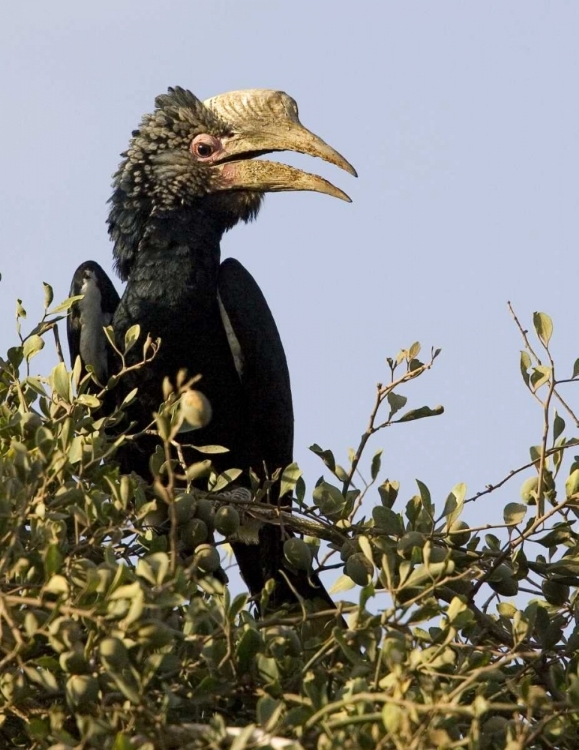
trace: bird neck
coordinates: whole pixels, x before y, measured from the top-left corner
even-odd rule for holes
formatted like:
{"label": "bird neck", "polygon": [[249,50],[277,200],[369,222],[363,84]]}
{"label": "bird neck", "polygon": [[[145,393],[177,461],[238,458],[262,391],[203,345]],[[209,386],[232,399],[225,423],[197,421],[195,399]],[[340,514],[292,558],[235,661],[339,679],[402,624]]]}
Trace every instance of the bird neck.
{"label": "bird neck", "polygon": [[128,278],[128,285],[140,287],[142,294],[150,297],[157,296],[169,307],[178,307],[195,299],[195,307],[203,306],[210,300],[214,301],[216,297],[220,259],[220,245],[221,233],[213,231],[210,224],[200,224],[191,217],[173,217],[169,219],[155,219],[150,221],[146,227]]}
{"label": "bird neck", "polygon": [[219,264],[220,242],[224,229],[196,206],[186,206],[162,213],[152,211],[150,206],[140,202],[129,202],[125,193],[117,189],[111,200],[112,206],[108,220],[110,236],[114,243],[113,253],[116,269],[122,280],[131,282],[135,276],[140,276],[145,269],[155,266],[162,276],[178,273],[172,281],[184,280],[191,265],[214,266]]}

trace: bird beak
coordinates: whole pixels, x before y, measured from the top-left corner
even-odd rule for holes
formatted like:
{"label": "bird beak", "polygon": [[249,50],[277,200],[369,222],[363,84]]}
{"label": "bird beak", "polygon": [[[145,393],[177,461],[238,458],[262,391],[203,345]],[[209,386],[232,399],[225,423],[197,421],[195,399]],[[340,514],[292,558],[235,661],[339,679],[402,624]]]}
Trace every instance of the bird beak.
{"label": "bird beak", "polygon": [[349,196],[323,178],[280,163],[268,161],[250,161],[253,157],[276,151],[293,151],[321,158],[356,176],[356,171],[343,156],[300,123],[296,102],[285,93],[271,90],[249,89],[222,94],[204,102],[205,106],[230,126],[231,133],[222,139],[223,153],[214,161],[214,168],[218,170],[220,178],[216,187],[223,190],[244,189],[267,192],[305,190],[321,192],[350,202]]}

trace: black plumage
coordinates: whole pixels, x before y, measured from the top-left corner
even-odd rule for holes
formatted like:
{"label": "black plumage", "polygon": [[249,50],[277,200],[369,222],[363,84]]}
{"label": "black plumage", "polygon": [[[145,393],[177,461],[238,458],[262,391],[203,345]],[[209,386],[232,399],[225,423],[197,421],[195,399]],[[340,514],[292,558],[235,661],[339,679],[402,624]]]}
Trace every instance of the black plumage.
{"label": "black plumage", "polygon": [[[349,200],[345,194],[323,179],[282,164],[252,158],[271,151],[292,150],[318,156],[356,174],[346,160],[299,123],[295,102],[282,92],[255,90],[228,93],[203,103],[186,90],[176,88],[157,98],[155,112],[144,117],[115,176],[108,220],[116,269],[127,286],[114,314],[113,327],[119,342],[132,324],[140,324],[142,334],[163,340],[154,361],[123,380],[123,389],[139,388],[139,397],[131,407],[129,416],[141,427],[149,423],[162,398],[162,381],[182,371],[203,377],[196,387],[208,397],[212,410],[211,422],[194,434],[196,445],[215,444],[227,446],[230,452],[214,457],[217,471],[238,467],[264,478],[292,461],[293,415],[289,376],[283,347],[269,307],[252,276],[235,260],[220,261],[220,241],[223,233],[240,221],[247,221],[257,216],[264,192],[284,190],[313,190]],[[267,523],[260,531],[260,545],[233,544],[242,575],[252,594],[258,594],[269,577],[276,580],[275,604],[295,600],[292,588],[305,598],[321,597],[331,602],[316,576],[308,577],[284,567],[281,529]],[[126,458],[124,468],[146,476],[151,444],[142,444]],[[79,348],[78,319],[72,315],[69,332],[72,358],[83,353],[81,327]],[[129,364],[142,356],[137,346],[128,355]]]}

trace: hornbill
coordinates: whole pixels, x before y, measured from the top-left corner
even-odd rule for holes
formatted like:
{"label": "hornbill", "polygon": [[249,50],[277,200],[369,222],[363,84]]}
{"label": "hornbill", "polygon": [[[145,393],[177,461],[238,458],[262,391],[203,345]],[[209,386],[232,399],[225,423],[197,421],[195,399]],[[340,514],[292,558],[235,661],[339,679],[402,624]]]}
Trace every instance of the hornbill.
{"label": "hornbill", "polygon": [[[272,314],[255,280],[236,259],[219,260],[222,234],[240,221],[249,221],[258,214],[265,191],[312,190],[350,201],[347,195],[324,179],[280,163],[253,159],[266,153],[287,150],[317,156],[356,175],[354,168],[336,151],[300,124],[296,102],[282,91],[248,90],[226,93],[202,102],[188,91],[176,86],[156,99],[154,112],[144,116],[115,175],[108,222],[116,271],[127,284],[120,303],[109,278],[95,262],[83,263],[75,273],[71,293],[86,295],[72,307],[68,328],[71,357],[92,365],[102,383],[115,370],[110,346],[105,357],[103,328],[114,308],[112,323],[117,341],[122,342],[127,329],[138,322],[142,336],[161,337],[161,346],[152,362],[121,379],[122,394],[138,385],[138,396],[129,409],[129,417],[141,428],[149,424],[162,399],[162,380],[186,369],[189,376],[202,375],[197,387],[209,399],[213,418],[195,434],[196,445],[218,444],[230,450],[213,458],[217,472],[236,467],[264,478],[293,460],[293,413],[289,375],[284,351]],[[269,577],[276,581],[272,604],[295,602],[295,594],[332,603],[317,576],[296,572],[284,564],[282,531],[276,526],[266,523],[259,531],[259,545],[232,543],[242,576],[252,595],[259,594]],[[147,477],[150,443],[120,459],[124,469]],[[137,346],[127,356],[129,365],[142,357]]]}

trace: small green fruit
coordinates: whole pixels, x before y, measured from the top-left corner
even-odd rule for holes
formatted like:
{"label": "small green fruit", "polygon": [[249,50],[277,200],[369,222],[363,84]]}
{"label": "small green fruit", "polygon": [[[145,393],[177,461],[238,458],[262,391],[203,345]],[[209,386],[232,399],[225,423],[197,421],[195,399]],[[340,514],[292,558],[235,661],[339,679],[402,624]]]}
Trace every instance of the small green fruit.
{"label": "small green fruit", "polygon": [[541,586],[543,594],[547,602],[555,606],[561,606],[567,602],[570,594],[570,587],[557,581],[547,579],[543,581]]}
{"label": "small green fruit", "polygon": [[212,531],[214,529],[215,513],[213,502],[207,499],[203,498],[197,501],[195,513],[195,517],[203,521],[206,525],[208,529]]}
{"label": "small green fruit", "polygon": [[206,541],[209,535],[208,529],[206,523],[200,519],[194,518],[189,521],[182,529],[180,533],[181,540],[188,549],[195,549],[200,544]]}
{"label": "small green fruit", "polygon": [[505,564],[501,564],[492,574],[491,580],[489,580],[489,584],[494,591],[500,595],[509,597],[514,596],[518,593],[518,582],[513,576],[513,572],[509,566]]}
{"label": "small green fruit", "polygon": [[349,557],[354,554],[360,551],[360,547],[357,539],[353,538],[354,539],[348,539],[343,545],[340,551],[340,556],[342,561],[346,562]]}
{"label": "small green fruit", "polygon": [[310,548],[303,540],[296,538],[290,538],[285,541],[283,546],[284,556],[291,566],[297,570],[309,571],[312,563],[312,553]]}
{"label": "small green fruit", "polygon": [[462,533],[455,533],[469,528],[469,524],[461,520],[456,520],[451,525],[449,530],[451,533],[447,537],[449,542],[456,546],[463,546],[467,544],[471,536],[471,531],[465,531]]}
{"label": "small green fruit", "polygon": [[363,553],[355,553],[348,558],[345,567],[345,573],[357,584],[364,587],[371,582],[374,572],[374,566],[366,557]]}
{"label": "small green fruit", "polygon": [[405,557],[409,557],[412,555],[412,551],[415,547],[421,549],[423,548],[426,540],[426,537],[421,533],[417,531],[409,531],[400,538],[397,545],[398,549]]}
{"label": "small green fruit", "polygon": [[179,416],[182,421],[179,432],[186,432],[199,429],[205,427],[210,421],[212,417],[212,411],[210,403],[206,396],[201,392],[197,390],[191,389],[181,395],[179,405]]}
{"label": "small green fruit", "polygon": [[238,511],[232,506],[224,506],[219,509],[215,515],[214,523],[216,531],[226,537],[230,536],[236,533],[240,525],[240,516]]}
{"label": "small green fruit", "polygon": [[209,544],[202,544],[197,549],[194,556],[193,561],[198,570],[204,573],[214,573],[221,566],[220,556],[216,548]]}
{"label": "small green fruit", "polygon": [[178,525],[181,526],[187,523],[193,515],[196,507],[195,499],[190,493],[184,493],[177,498],[174,505],[176,520]]}

